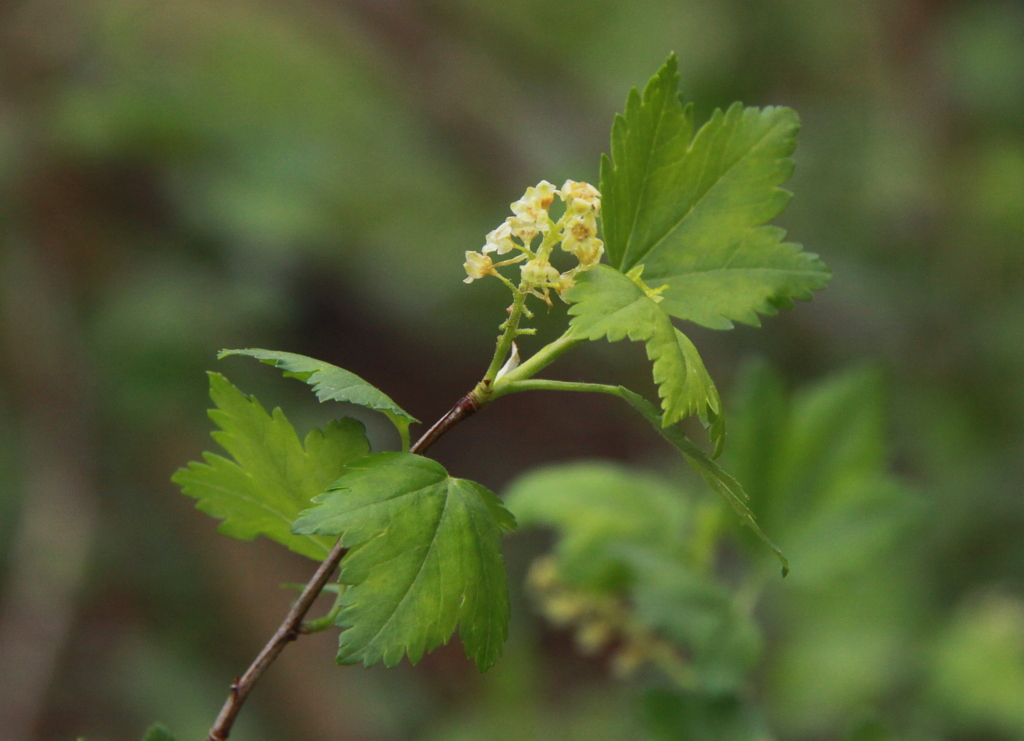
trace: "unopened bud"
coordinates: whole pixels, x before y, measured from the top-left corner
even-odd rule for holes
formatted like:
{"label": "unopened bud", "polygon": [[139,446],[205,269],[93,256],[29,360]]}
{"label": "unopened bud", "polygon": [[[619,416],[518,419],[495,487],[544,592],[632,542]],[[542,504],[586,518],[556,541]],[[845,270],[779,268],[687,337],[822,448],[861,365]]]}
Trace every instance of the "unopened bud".
{"label": "unopened bud", "polygon": [[537,257],[524,264],[521,268],[522,278],[525,284],[529,287],[537,287],[555,283],[559,280],[559,273],[544,257]]}

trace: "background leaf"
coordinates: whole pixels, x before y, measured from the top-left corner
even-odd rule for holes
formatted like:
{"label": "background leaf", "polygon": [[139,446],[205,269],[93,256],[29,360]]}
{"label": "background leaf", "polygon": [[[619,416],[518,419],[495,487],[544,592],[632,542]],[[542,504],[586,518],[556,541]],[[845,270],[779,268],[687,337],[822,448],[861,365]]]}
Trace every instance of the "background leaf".
{"label": "background leaf", "polygon": [[151,726],[146,732],[141,741],[175,741],[173,734],[164,726],[158,723]]}
{"label": "background leaf", "polygon": [[509,619],[507,581],[499,541],[501,533],[515,528],[515,520],[489,490],[474,482],[453,478],[435,461],[408,453],[377,453],[348,464],[344,475],[294,524],[295,533],[339,535],[350,550],[343,560],[340,582],[351,586],[344,592],[337,623],[341,628],[338,663],[372,665],[382,660],[388,666],[396,665],[406,653],[413,664],[450,638],[457,625],[467,653],[483,672],[500,657]]}
{"label": "background leaf", "polygon": [[657,476],[607,462],[594,461],[549,467],[536,470],[517,479],[504,495],[506,503],[521,525],[543,525],[556,528],[561,536],[557,548],[562,573],[578,584],[586,586],[617,586],[626,581],[622,558],[610,550],[625,542],[642,542],[677,555],[684,552],[680,545],[689,531],[690,504],[682,491]]}
{"label": "background leaf", "polygon": [[805,389],[789,400],[777,372],[759,362],[744,368],[738,385],[734,427],[727,456],[730,467],[752,494],[751,509],[764,526],[786,543],[788,553],[801,564],[796,581],[809,584],[832,581],[855,573],[887,551],[921,514],[921,503],[908,487],[887,471],[886,450],[885,394],[879,373],[871,369],[854,369]]}
{"label": "background leaf", "polygon": [[629,561],[636,582],[631,592],[631,600],[637,615],[644,623],[687,649],[689,662],[703,690],[717,695],[740,691],[746,682],[748,674],[760,657],[761,641],[759,630],[751,615],[740,608],[727,585],[678,561],[645,547],[628,550]]}
{"label": "background leaf", "polygon": [[248,356],[282,369],[285,376],[296,378],[311,385],[317,397],[321,402],[330,400],[351,403],[383,412],[395,426],[401,437],[404,448],[408,448],[410,423],[419,421],[406,412],[384,393],[355,374],[323,361],[293,353],[260,349],[221,350],[218,357],[222,358],[233,355]]}
{"label": "background leaf", "polygon": [[716,110],[709,121],[693,136],[693,109],[679,100],[677,64],[674,55],[647,85],[642,96],[635,89],[629,94],[625,115],[617,116],[612,131],[612,157],[602,160],[603,225],[610,265],[624,272],[643,263],[645,280],[654,288],[667,285],[662,308],[670,314],[715,329],[731,328],[733,320],[758,326],[757,314],[774,314],[780,308],[791,308],[793,298],[807,299],[826,284],[830,274],[822,262],[795,244],[783,242],[785,231],[765,225],[785,208],[791,195],[779,187],[791,176],[799,121],[795,112],[787,108],[744,109],[738,102],[724,112]]}
{"label": "background leaf", "polygon": [[211,435],[235,460],[230,460],[214,453],[204,453],[205,463],[194,462],[176,472],[172,479],[186,495],[198,499],[197,508],[223,521],[218,530],[223,534],[245,540],[264,535],[303,555],[320,561],[329,551],[333,539],[291,533],[291,525],[302,510],[340,476],[346,463],[367,454],[369,450],[362,423],[348,418],[332,421],[322,429],[313,429],[301,443],[292,426],[279,408],[269,415],[254,397],[244,395],[220,374],[209,373],[211,397],[216,407],[208,414],[221,430]]}
{"label": "background leaf", "polygon": [[750,615],[738,608],[726,586],[715,581],[709,569],[714,562],[714,539],[705,536],[718,530],[717,502],[696,502],[691,495],[661,477],[609,463],[595,462],[555,466],[525,476],[513,485],[505,498],[521,524],[547,525],[559,534],[552,568],[542,566],[531,572],[531,582],[546,614],[558,624],[571,623],[582,637],[600,624],[619,630],[627,641],[641,629],[653,639],[672,642],[661,650],[680,654],[675,659],[687,681],[707,692],[724,693],[738,691],[760,652],[760,634]]}
{"label": "background leaf", "polygon": [[643,707],[651,722],[656,738],[665,741],[760,741],[772,737],[763,719],[738,697],[655,689],[647,692],[643,700]]}

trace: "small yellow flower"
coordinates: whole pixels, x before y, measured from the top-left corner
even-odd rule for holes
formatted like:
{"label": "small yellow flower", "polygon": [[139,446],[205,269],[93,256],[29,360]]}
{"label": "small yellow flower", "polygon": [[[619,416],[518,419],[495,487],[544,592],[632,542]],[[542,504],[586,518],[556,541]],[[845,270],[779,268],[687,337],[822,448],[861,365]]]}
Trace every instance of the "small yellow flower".
{"label": "small yellow flower", "polygon": [[600,211],[601,195],[597,188],[587,182],[578,182],[568,179],[558,192],[560,197],[567,205],[568,209],[574,213],[581,214],[589,212],[596,212]]}
{"label": "small yellow flower", "polygon": [[566,224],[564,228],[565,237],[562,243],[562,249],[567,252],[575,253],[578,244],[586,242],[596,236],[597,231],[596,220],[592,213],[582,215],[571,218]]}
{"label": "small yellow flower", "polygon": [[562,249],[575,255],[579,261],[581,270],[587,270],[598,264],[603,253],[603,242],[596,238],[597,229],[596,220],[593,211],[570,218],[564,229],[565,236],[562,243]]}
{"label": "small yellow flower", "polygon": [[574,254],[579,261],[581,270],[589,270],[599,263],[604,251],[602,241],[596,238],[592,238],[584,242],[580,243],[574,252]]}
{"label": "small yellow flower", "polygon": [[536,186],[532,186],[527,189],[523,197],[511,204],[511,209],[515,215],[507,221],[514,235],[528,243],[540,233],[545,233],[551,228],[551,222],[547,209],[554,200],[555,190],[553,185],[546,181],[542,181]]}
{"label": "small yellow flower", "polygon": [[490,257],[473,251],[466,251],[465,255],[466,259],[464,267],[468,276],[463,282],[470,283],[477,279],[482,278],[495,272],[492,261]]}

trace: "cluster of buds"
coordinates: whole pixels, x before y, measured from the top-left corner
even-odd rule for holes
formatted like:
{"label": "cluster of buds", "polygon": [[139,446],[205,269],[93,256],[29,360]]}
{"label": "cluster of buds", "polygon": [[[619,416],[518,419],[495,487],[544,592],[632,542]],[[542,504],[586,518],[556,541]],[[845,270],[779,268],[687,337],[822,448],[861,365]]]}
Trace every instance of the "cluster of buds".
{"label": "cluster of buds", "polygon": [[657,635],[636,617],[632,608],[623,595],[574,587],[562,579],[556,560],[550,556],[537,559],[532,565],[527,577],[527,590],[545,616],[555,627],[574,629],[576,647],[585,655],[607,654],[609,658],[613,672],[623,678],[631,676],[644,664],[653,663],[670,670],[674,674],[682,674],[689,671],[676,648],[667,640]]}
{"label": "cluster of buds", "polygon": [[[603,242],[597,238],[597,221],[601,204],[599,191],[591,184],[567,180],[560,190],[545,180],[528,188],[522,198],[511,204],[513,215],[486,236],[486,243],[480,252],[466,251],[466,283],[491,275],[503,280],[512,289],[530,293],[550,304],[549,291],[553,289],[560,298],[574,285],[576,275],[597,265],[604,251]],[[558,243],[579,262],[575,268],[561,272],[550,263],[551,254]],[[521,262],[521,279],[518,287],[498,272],[497,268]],[[557,195],[565,205],[565,211],[557,221],[551,219],[550,208]],[[520,254],[500,262],[494,262],[490,254],[505,255],[514,251]],[[539,236],[540,242],[534,250],[533,243]]]}

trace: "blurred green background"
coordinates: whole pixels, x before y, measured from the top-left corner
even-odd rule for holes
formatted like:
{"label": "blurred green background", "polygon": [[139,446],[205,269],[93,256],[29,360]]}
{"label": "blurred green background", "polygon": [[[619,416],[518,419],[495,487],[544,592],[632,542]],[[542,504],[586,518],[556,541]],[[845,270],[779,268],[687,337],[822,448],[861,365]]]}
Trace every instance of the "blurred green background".
{"label": "blurred green background", "polygon": [[[303,386],[244,359],[214,360],[223,347],[264,346],[314,355],[359,373],[423,421],[435,419],[476,382],[489,358],[506,299],[496,281],[464,285],[461,263],[530,183],[596,179],[613,115],[674,49],[699,119],[732,102],[792,105],[803,120],[791,206],[780,223],[831,266],[836,278],[818,297],[755,328],[690,333],[740,421],[727,445],[769,532],[792,557],[793,577],[782,583],[773,569],[751,600],[765,645],[740,694],[760,718],[756,729],[672,726],[685,703],[659,714],[658,676],[616,677],[607,655],[581,656],[570,633],[542,621],[520,587],[531,561],[551,548],[551,534],[526,527],[505,542],[514,591],[512,636],[500,666],[480,677],[455,641],[410,669],[334,667],[331,634],[304,639],[287,650],[252,697],[233,738],[278,740],[768,738],[799,739],[1024,739],[1024,86],[1024,5],[1017,1],[882,0],[589,0],[418,0],[3,0],[0,14],[0,739],[135,739],[156,718],[185,738],[203,738],[231,682],[272,633],[293,595],[279,584],[306,580],[313,565],[265,541],[230,542],[169,483],[170,473],[209,447],[205,370],[215,368],[268,405],[282,404],[301,431],[343,412],[364,419],[377,446],[394,445],[385,420],[318,404]],[[529,466],[604,457],[675,475],[669,450],[613,400],[526,394],[501,401],[445,438],[432,452],[452,471],[499,491]],[[651,392],[642,348],[595,343],[554,366],[558,377],[620,382]],[[727,584],[739,558],[727,543],[720,558]],[[542,319],[542,335],[564,319],[558,308]]]}

